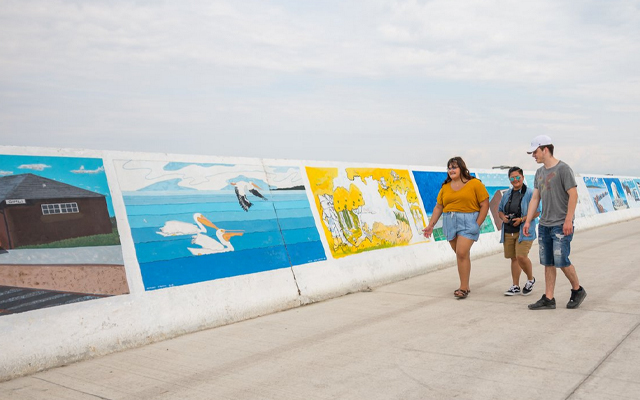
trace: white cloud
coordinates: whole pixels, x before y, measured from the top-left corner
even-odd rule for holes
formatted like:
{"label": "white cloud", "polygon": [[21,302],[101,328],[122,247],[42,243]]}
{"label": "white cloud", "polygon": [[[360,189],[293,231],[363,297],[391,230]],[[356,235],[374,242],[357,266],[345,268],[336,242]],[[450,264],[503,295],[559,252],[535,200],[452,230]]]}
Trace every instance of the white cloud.
{"label": "white cloud", "polygon": [[105,167],[101,166],[93,170],[86,170],[84,166],[82,164],[79,169],[75,170],[71,170],[70,172],[77,174],[96,174],[104,172],[104,168]]}
{"label": "white cloud", "polygon": [[20,169],[27,169],[31,170],[42,171],[47,168],[51,168],[51,166],[44,164],[24,164],[17,167]]}
{"label": "white cloud", "polygon": [[0,170],[0,175],[3,176],[11,175],[14,173],[11,171],[6,171]]}
{"label": "white cloud", "polygon": [[592,142],[600,153],[615,140],[624,142],[616,156],[633,160],[640,142],[634,110],[640,108],[640,12],[637,1],[578,2],[555,0],[528,2],[430,0],[327,2],[204,2],[195,0],[155,2],[34,0],[30,1],[6,0],[0,12],[0,124],[7,133],[5,144],[241,156],[441,165],[452,155],[467,153],[486,167],[540,133]]}

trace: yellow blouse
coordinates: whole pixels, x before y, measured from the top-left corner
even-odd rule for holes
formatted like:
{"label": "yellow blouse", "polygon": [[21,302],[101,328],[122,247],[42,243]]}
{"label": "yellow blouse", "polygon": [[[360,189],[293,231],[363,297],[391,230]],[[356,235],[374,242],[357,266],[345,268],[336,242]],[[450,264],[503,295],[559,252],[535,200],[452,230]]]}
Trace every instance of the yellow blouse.
{"label": "yellow blouse", "polygon": [[479,211],[481,202],[489,198],[489,195],[485,187],[479,179],[470,179],[459,191],[454,191],[451,187],[451,182],[448,183],[442,186],[437,198],[437,203],[443,206],[443,212],[464,212],[466,213]]}

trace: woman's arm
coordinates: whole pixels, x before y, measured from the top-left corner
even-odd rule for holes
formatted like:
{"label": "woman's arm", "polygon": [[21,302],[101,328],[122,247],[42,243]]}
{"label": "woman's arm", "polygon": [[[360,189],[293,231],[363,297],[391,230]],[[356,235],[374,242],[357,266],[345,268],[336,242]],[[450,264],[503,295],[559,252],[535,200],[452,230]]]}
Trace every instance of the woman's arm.
{"label": "woman's arm", "polygon": [[489,209],[489,200],[488,198],[486,199],[480,203],[480,208],[477,222],[478,226],[481,226],[485,219],[488,213]]}
{"label": "woman's arm", "polygon": [[433,210],[432,215],[427,226],[423,231],[424,237],[429,238],[432,234],[433,230],[437,222],[441,215],[443,210],[443,206],[437,203]]}

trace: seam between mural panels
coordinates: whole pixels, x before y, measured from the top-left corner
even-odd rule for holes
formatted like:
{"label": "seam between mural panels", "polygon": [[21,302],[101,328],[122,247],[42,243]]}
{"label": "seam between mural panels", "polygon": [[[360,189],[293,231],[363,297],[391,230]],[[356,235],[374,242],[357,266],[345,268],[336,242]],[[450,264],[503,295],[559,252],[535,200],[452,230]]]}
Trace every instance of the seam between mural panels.
{"label": "seam between mural panels", "polygon": [[[280,222],[280,218],[279,218],[277,209],[273,201],[272,205],[274,212],[276,218],[275,219],[278,226],[278,230],[281,236],[281,237],[289,265],[290,271],[291,271],[298,295],[301,296],[301,291],[299,287],[289,252],[282,228]],[[265,176],[268,185],[271,186],[269,182],[269,177],[265,167],[264,160],[260,160]],[[269,191],[271,190],[269,187]]]}

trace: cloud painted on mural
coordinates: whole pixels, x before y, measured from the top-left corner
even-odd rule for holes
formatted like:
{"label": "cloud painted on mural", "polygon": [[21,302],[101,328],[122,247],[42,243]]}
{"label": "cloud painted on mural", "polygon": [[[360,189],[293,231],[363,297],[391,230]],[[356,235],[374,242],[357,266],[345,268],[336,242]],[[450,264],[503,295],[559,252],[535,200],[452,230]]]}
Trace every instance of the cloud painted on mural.
{"label": "cloud painted on mural", "polygon": [[324,168],[306,167],[307,173],[318,211],[321,216],[324,232],[334,257],[340,257],[365,251],[427,241],[421,233],[425,225],[423,212],[419,205],[417,194],[408,171],[376,168]]}
{"label": "cloud painted on mural", "polygon": [[128,160],[115,165],[127,173],[127,180],[121,183],[121,190],[126,191],[137,191],[143,189],[164,191],[177,190],[221,190],[228,189],[230,184],[235,180],[243,179],[252,181],[257,184],[267,185],[267,177],[269,178],[270,186],[275,189],[289,188],[303,185],[299,170],[294,167],[279,167],[265,166],[261,164],[251,165],[242,165],[242,170],[239,170],[237,165],[225,164],[219,164],[159,162]]}
{"label": "cloud painted on mural", "polygon": [[327,259],[324,251],[304,188],[299,168],[256,165],[242,165],[129,160],[114,160],[123,196],[145,288],[151,290],[289,267]]}
{"label": "cloud painted on mural", "polygon": [[50,165],[42,164],[24,164],[26,165],[21,165],[16,168],[21,169],[26,169],[38,171],[42,171],[47,168],[51,168],[51,166]]}
{"label": "cloud painted on mural", "polygon": [[76,174],[96,174],[104,172],[104,167],[102,166],[92,170],[85,169],[84,165],[81,165],[79,169],[70,171]]}

